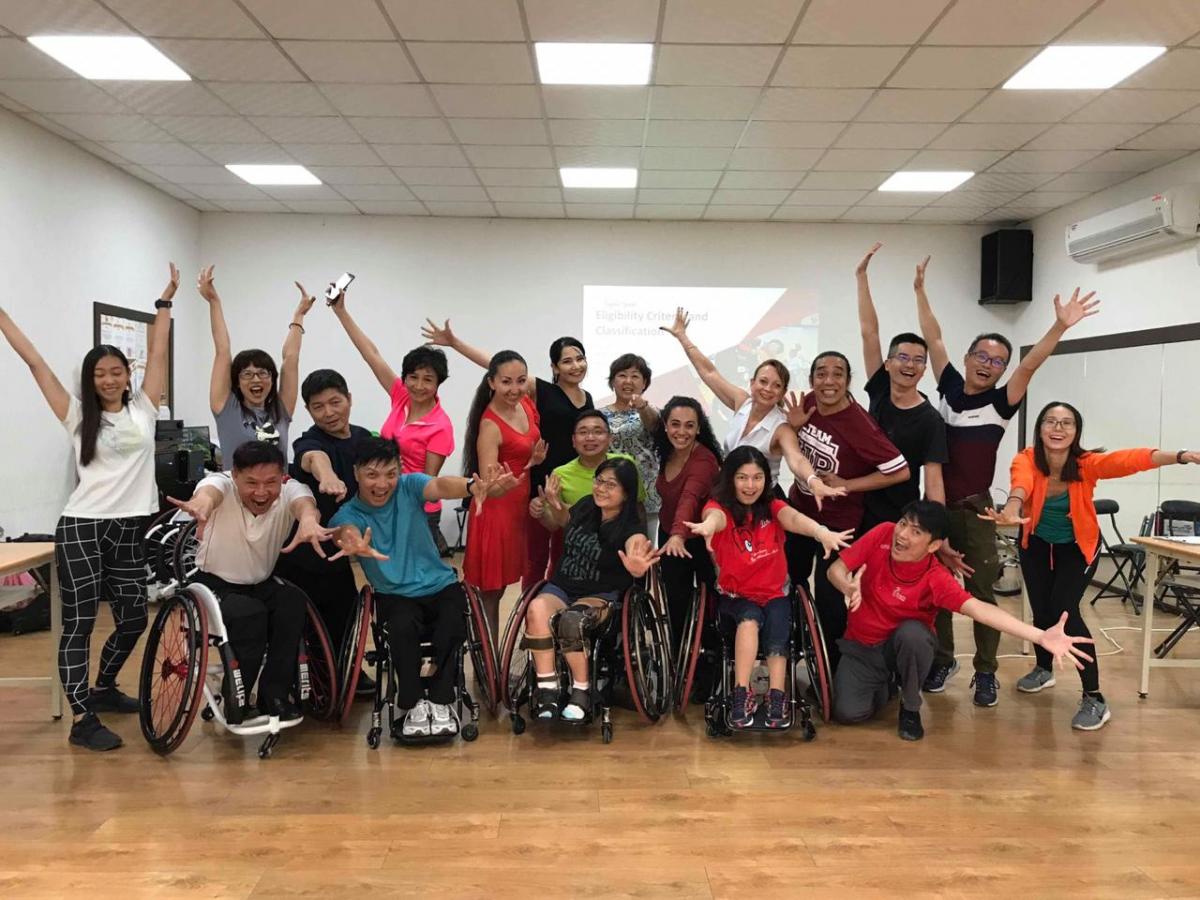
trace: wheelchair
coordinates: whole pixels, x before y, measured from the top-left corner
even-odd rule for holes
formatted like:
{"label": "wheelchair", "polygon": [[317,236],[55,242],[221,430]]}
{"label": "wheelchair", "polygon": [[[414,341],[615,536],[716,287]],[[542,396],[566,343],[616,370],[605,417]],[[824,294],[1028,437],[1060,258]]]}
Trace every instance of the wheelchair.
{"label": "wheelchair", "polygon": [[[603,743],[610,743],[613,735],[612,710],[618,687],[628,696],[629,704],[643,721],[652,725],[669,712],[673,702],[672,673],[664,601],[654,568],[642,580],[634,583],[612,607],[607,620],[591,638],[589,653],[591,712],[579,725],[587,725],[599,717]],[[503,638],[499,672],[501,699],[509,712],[512,732],[519,735],[525,731],[526,722],[520,708],[531,705],[536,678],[531,652],[523,647],[526,614],[533,599],[540,594],[547,581],[540,581],[523,594],[510,613]],[[561,652],[556,648],[556,664],[560,690],[560,705],[566,702],[572,677]],[[557,615],[551,621],[551,632],[556,633]]]}
{"label": "wheelchair", "polygon": [[[819,715],[827,723],[832,715],[830,696],[830,672],[823,634],[812,600],[804,587],[794,587],[791,596],[792,629],[789,637],[785,688],[786,702],[791,713],[779,728],[768,728],[765,722],[765,698],[762,702],[753,722],[744,728],[734,729],[729,720],[732,709],[735,626],[731,619],[721,613],[716,616],[712,626],[718,633],[719,656],[711,694],[705,705],[706,731],[709,737],[730,736],[736,731],[787,731],[798,724],[805,742],[815,739],[816,730],[800,676],[800,662],[804,663],[809,684],[814,692]],[[765,663],[765,656],[760,651],[755,666]],[[751,690],[756,691],[755,680],[752,675]]]}
{"label": "wheelchair", "polygon": [[698,661],[705,653],[703,642],[706,628],[711,627],[712,604],[707,585],[701,582],[694,595],[692,605],[687,614],[674,661],[674,680],[673,703],[677,711],[685,711],[693,692]]}
{"label": "wheelchair", "polygon": [[[481,603],[474,589],[463,583],[467,601],[465,643],[454,659],[457,670],[454,706],[460,726],[459,733],[466,742],[477,739],[480,704],[495,715],[498,698],[497,675],[494,649]],[[377,617],[372,588],[368,585],[361,589],[354,621],[364,645],[366,632],[360,625],[364,622],[372,635],[374,647],[358,657],[357,664],[350,669],[355,683],[364,661],[375,670],[375,692],[367,743],[371,749],[377,749],[382,741],[384,711],[386,707],[388,732],[396,743],[412,744],[445,743],[453,739],[454,735],[403,737],[401,730],[403,720],[397,718],[395,701],[396,684],[387,637],[387,624]],[[422,682],[432,674],[432,642],[422,639]],[[481,702],[476,702],[467,686],[464,658],[469,655],[476,685],[480,688]],[[464,722],[464,708],[470,715],[469,721]]]}
{"label": "wheelchair", "polygon": [[169,595],[193,576],[196,570],[195,555],[198,544],[194,534],[194,524],[188,515],[177,509],[173,508],[161,512],[151,519],[142,538],[142,543],[147,572],[148,596],[153,601]]}

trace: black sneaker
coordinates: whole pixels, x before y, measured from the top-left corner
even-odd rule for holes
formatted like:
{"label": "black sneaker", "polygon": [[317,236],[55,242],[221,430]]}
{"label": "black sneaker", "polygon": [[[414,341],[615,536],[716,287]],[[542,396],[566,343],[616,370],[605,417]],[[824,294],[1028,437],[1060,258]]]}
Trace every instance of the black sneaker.
{"label": "black sneaker", "polygon": [[998,680],[994,674],[977,672],[973,678],[971,684],[974,689],[973,703],[981,707],[995,707],[998,703]]}
{"label": "black sneaker", "polygon": [[70,731],[69,742],[87,749],[97,751],[107,751],[119,748],[124,744],[121,737],[102,725],[95,713],[89,711],[79,720],[73,723]]}
{"label": "black sneaker", "polygon": [[302,713],[299,708],[289,701],[279,698],[272,698],[264,703],[260,698],[259,707],[262,713],[272,717],[278,717],[282,722],[293,721],[302,718]]}
{"label": "black sneaker", "polygon": [[956,659],[949,664],[941,664],[935,663],[922,686],[922,691],[932,693],[939,693],[944,691],[946,682],[958,672],[961,667]]}
{"label": "black sneaker", "polygon": [[752,723],[757,707],[757,701],[755,695],[751,694],[747,687],[735,686],[729,720],[731,726],[735,728],[744,728]]}
{"label": "black sneaker", "polygon": [[768,694],[766,723],[768,728],[781,728],[787,721],[787,708],[784,691],[777,689],[771,689]]}
{"label": "black sneaker", "polygon": [[899,714],[898,735],[902,740],[911,741],[921,740],[924,736],[924,731],[919,711],[909,711],[901,707]]}
{"label": "black sneaker", "polygon": [[138,700],[125,694],[115,686],[106,689],[94,688],[90,691],[88,706],[91,712],[138,713],[140,709],[140,704]]}

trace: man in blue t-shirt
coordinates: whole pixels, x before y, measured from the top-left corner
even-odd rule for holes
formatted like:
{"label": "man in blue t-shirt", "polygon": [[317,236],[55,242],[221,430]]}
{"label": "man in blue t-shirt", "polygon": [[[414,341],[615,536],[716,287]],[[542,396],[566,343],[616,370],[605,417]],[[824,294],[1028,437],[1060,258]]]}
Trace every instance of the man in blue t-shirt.
{"label": "man in blue t-shirt", "polygon": [[[396,442],[381,438],[370,438],[359,442],[354,470],[358,493],[340,507],[327,525],[336,530],[334,541],[341,556],[358,556],[363,570],[373,589],[378,619],[386,622],[390,655],[397,686],[395,702],[404,713],[402,731],[403,737],[448,736],[457,733],[458,727],[451,704],[455,696],[455,655],[465,639],[466,595],[455,571],[441,559],[424,514],[424,503],[473,496],[479,505],[490,492],[501,493],[518,483],[511,472],[496,466],[483,477],[428,476],[422,473],[400,474],[401,465]],[[427,700],[423,695],[420,676],[422,635],[431,627],[435,666]]]}

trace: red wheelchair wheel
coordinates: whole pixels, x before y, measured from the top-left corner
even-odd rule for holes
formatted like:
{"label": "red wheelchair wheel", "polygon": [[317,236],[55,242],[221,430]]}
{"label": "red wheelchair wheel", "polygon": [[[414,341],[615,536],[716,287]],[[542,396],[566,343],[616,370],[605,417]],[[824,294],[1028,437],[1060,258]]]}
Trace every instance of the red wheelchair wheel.
{"label": "red wheelchair wheel", "polygon": [[496,714],[500,697],[500,688],[495,649],[481,602],[474,588],[464,583],[463,587],[467,598],[467,620],[468,646],[475,678],[481,689],[483,705],[492,716]]}
{"label": "red wheelchair wheel", "polygon": [[677,692],[675,698],[675,707],[680,710],[685,710],[690,700],[693,689],[697,664],[701,654],[701,644],[708,603],[707,586],[702,582],[699,586],[680,639],[680,659],[676,680]]}
{"label": "red wheelchair wheel", "polygon": [[337,716],[339,699],[337,663],[327,630],[320,615],[312,601],[308,600],[306,604],[306,620],[300,657],[301,675],[301,700],[307,713],[320,720],[331,720]]}
{"label": "red wheelchair wheel", "polygon": [[799,603],[804,619],[801,629],[801,647],[810,683],[816,697],[816,705],[823,721],[827,723],[831,721],[832,714],[830,670],[823,631],[812,600],[805,588],[797,587]]}
{"label": "red wheelchair wheel", "polygon": [[629,693],[638,714],[647,723],[657,722],[669,709],[673,699],[670,684],[669,647],[664,646],[662,640],[663,630],[651,596],[642,586],[636,584],[626,592],[622,605],[621,618],[622,652]]}
{"label": "red wheelchair wheel", "polygon": [[143,735],[155,753],[166,756],[183,743],[203,702],[203,692],[207,670],[208,648],[207,617],[203,603],[185,588],[164,600],[148,633],[139,682],[140,724]]}
{"label": "red wheelchair wheel", "polygon": [[530,602],[540,593],[546,582],[542,580],[535,584],[520,597],[510,613],[504,634],[498,674],[500,699],[511,714],[516,714],[518,701],[528,693],[529,664],[526,651],[519,647],[525,632],[525,619]]}
{"label": "red wheelchair wheel", "polygon": [[347,722],[352,708],[366,650],[367,639],[371,629],[371,621],[373,602],[373,594],[370,586],[364,586],[359,593],[358,608],[347,626],[340,649],[339,660],[341,675],[337,682],[341,689],[341,696],[338,710],[340,717],[340,724],[344,726]]}

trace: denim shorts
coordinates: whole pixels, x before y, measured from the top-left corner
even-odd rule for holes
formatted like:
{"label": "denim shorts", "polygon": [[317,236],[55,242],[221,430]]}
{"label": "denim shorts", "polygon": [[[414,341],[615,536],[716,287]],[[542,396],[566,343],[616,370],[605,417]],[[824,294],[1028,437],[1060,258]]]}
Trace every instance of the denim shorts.
{"label": "denim shorts", "polygon": [[565,590],[551,581],[547,581],[538,593],[554,596],[568,606],[585,597],[593,597],[602,600],[611,606],[619,601],[622,592],[616,591],[581,593],[572,593]]}
{"label": "denim shorts", "polygon": [[764,605],[760,605],[748,599],[719,594],[718,611],[720,615],[729,616],[737,626],[746,621],[754,621],[759,629],[759,649],[767,656],[786,656],[791,630],[791,597],[783,596],[770,600]]}

